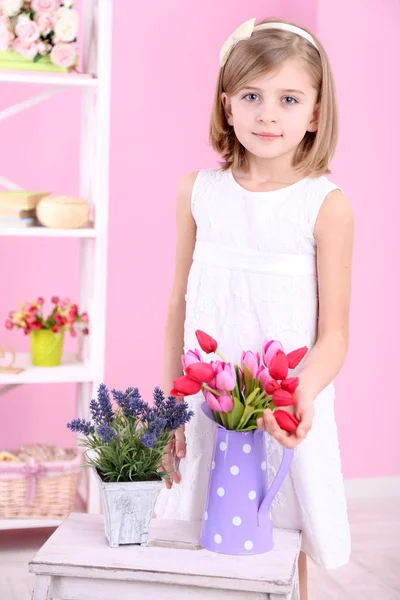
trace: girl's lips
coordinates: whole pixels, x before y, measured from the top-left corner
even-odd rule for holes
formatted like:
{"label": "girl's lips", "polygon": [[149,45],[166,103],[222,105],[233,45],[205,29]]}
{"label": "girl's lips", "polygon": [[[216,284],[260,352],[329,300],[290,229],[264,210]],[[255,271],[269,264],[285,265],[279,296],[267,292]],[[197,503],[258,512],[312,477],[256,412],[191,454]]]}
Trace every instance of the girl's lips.
{"label": "girl's lips", "polygon": [[268,133],[255,133],[256,136],[262,139],[271,140],[281,137],[281,135],[274,134]]}

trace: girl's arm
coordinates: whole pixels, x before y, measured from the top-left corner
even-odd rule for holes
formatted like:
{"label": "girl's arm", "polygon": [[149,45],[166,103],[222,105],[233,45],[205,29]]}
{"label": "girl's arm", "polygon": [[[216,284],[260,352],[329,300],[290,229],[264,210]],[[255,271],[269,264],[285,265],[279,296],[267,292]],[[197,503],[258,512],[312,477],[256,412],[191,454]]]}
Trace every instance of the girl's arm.
{"label": "girl's arm", "polygon": [[352,209],[347,199],[340,190],[334,190],[328,194],[321,208],[315,225],[314,234],[317,246],[318,289],[319,297],[318,332],[316,343],[307,357],[299,373],[299,386],[295,392],[296,404],[293,411],[300,422],[296,433],[291,435],[280,429],[270,411],[266,411],[263,424],[260,418],[260,426],[287,447],[294,447],[299,444],[311,428],[314,414],[313,401],[324,388],[334,379],[341,369],[348,349],[352,259],[354,226]]}
{"label": "girl's arm", "polygon": [[165,330],[163,387],[164,393],[168,396],[173,386],[173,380],[182,374],[181,356],[183,352],[184,342],[185,296],[189,271],[191,266],[196,236],[196,225],[191,212],[191,198],[193,186],[198,172],[184,176],[180,181],[177,190],[176,221],[177,234],[176,247],[175,272],[173,285],[167,311]]}
{"label": "girl's arm", "polygon": [[[173,386],[173,380],[182,374],[181,356],[184,348],[184,325],[186,306],[185,298],[189,271],[191,266],[196,236],[196,225],[191,212],[191,198],[194,183],[198,172],[183,177],[178,184],[177,192],[176,221],[177,233],[175,271],[174,280],[167,311],[165,330],[164,357],[163,389],[166,396],[168,396]],[[186,456],[185,429],[183,425],[175,433],[164,453],[162,468],[169,473],[169,478],[165,479],[165,484],[168,490],[172,487],[172,482],[179,483],[180,479],[176,464],[174,464],[174,457],[181,458]]]}

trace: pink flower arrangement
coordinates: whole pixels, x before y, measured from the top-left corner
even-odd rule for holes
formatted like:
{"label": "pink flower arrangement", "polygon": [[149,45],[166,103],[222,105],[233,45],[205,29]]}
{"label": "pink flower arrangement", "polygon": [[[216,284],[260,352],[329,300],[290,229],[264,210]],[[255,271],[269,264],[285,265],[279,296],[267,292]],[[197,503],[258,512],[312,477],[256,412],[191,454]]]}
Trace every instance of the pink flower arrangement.
{"label": "pink flower arrangement", "polygon": [[291,432],[296,430],[298,423],[294,416],[283,409],[296,404],[294,395],[299,383],[298,377],[289,377],[289,370],[297,367],[308,351],[308,347],[303,347],[286,354],[281,343],[275,340],[264,340],[261,354],[248,351],[242,353],[240,364],[232,364],[226,361],[218,349],[218,342],[207,334],[198,330],[196,336],[202,350],[207,354],[216,353],[222,360],[207,362],[203,361],[199,349],[190,350],[182,357],[183,375],[174,380],[171,395],[181,397],[202,392],[216,422],[231,430],[249,431],[257,428],[256,420],[264,413],[266,408],[273,410],[276,419],[281,428]]}
{"label": "pink flower arrangement", "polygon": [[69,331],[72,337],[76,337],[78,327],[85,336],[89,333],[88,325],[89,319],[86,312],[80,314],[78,305],[74,303],[68,298],[61,300],[56,296],[53,296],[51,300],[53,307],[49,315],[45,318],[43,312],[44,299],[40,297],[35,301],[31,300],[26,304],[19,303],[19,310],[10,312],[9,317],[5,322],[5,327],[10,330],[17,328],[22,328],[27,336],[32,330],[49,329],[56,333],[62,331]]}
{"label": "pink flower arrangement", "polygon": [[79,15],[73,7],[73,0],[31,0],[23,2],[22,0],[0,0],[0,51],[13,50],[27,59],[36,62],[48,54],[52,63],[58,66],[69,69],[76,65],[78,56],[76,42],[79,26]]}

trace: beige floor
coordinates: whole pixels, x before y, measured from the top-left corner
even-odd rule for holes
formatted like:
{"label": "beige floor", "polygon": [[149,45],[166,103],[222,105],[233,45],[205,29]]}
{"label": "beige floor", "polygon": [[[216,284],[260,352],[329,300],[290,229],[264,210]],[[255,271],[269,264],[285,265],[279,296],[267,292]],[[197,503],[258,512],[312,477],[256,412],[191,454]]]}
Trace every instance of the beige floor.
{"label": "beige floor", "polygon": [[[349,502],[349,511],[352,528],[353,551],[351,561],[348,565],[335,571],[324,572],[310,564],[310,600],[400,600],[400,499],[384,500],[353,500]],[[0,532],[0,600],[29,600],[31,596],[32,576],[28,573],[27,562],[48,537],[50,530],[27,530],[23,531]]]}

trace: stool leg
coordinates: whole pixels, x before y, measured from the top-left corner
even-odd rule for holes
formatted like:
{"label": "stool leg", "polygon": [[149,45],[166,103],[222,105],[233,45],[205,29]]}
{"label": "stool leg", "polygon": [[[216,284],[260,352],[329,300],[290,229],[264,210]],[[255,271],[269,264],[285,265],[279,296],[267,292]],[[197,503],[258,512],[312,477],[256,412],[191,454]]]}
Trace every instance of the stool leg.
{"label": "stool leg", "polygon": [[34,589],[32,595],[32,600],[51,600],[50,595],[50,591],[51,577],[43,575],[35,575]]}

